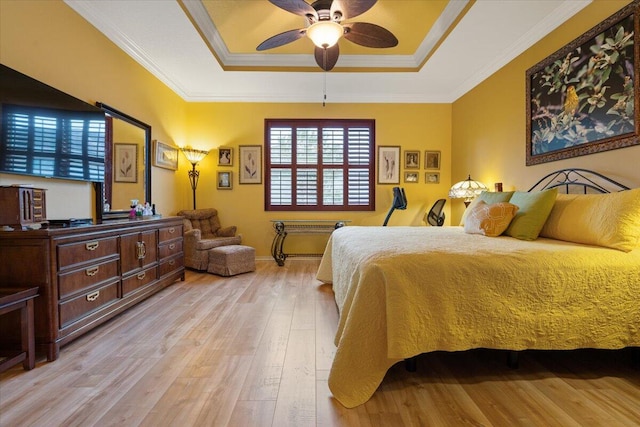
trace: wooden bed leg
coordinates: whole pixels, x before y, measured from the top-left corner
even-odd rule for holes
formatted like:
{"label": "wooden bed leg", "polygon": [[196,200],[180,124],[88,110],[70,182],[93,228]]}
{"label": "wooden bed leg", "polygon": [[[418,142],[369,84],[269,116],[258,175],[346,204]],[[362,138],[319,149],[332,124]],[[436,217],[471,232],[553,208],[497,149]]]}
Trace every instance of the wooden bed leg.
{"label": "wooden bed leg", "polygon": [[519,366],[519,353],[516,351],[509,351],[507,355],[507,364],[509,368],[513,369],[517,369]]}
{"label": "wooden bed leg", "polygon": [[416,372],[417,368],[417,357],[415,356],[410,358],[405,359],[405,369],[409,372]]}
{"label": "wooden bed leg", "polygon": [[636,369],[640,369],[640,347],[632,347],[631,350],[631,363],[632,367]]}

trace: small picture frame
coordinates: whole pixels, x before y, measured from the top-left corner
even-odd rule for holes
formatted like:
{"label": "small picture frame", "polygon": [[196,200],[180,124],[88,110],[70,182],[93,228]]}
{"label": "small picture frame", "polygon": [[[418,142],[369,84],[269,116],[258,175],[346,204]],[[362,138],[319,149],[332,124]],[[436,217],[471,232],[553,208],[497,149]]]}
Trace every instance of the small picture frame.
{"label": "small picture frame", "polygon": [[426,172],[425,175],[425,183],[428,184],[439,184],[440,182],[440,173],[436,172]]}
{"label": "small picture frame", "polygon": [[425,159],[424,166],[426,170],[440,170],[441,158],[441,151],[425,151]]}
{"label": "small picture frame", "polygon": [[241,145],[239,148],[239,184],[262,184],[262,146],[258,145]]}
{"label": "small picture frame", "polygon": [[407,183],[418,183],[419,181],[419,172],[415,171],[412,171],[408,172],[404,172],[404,182]]}
{"label": "small picture frame", "polygon": [[219,147],[218,152],[218,166],[232,166],[233,164],[233,150],[232,148],[224,147]]}
{"label": "small picture frame", "polygon": [[378,155],[378,184],[400,184],[400,146],[379,146]]}
{"label": "small picture frame", "polygon": [[130,183],[137,183],[138,180],[137,175],[137,152],[138,146],[137,144],[123,143],[114,143],[114,159],[113,166],[114,182]]}
{"label": "small picture frame", "polygon": [[153,164],[154,166],[163,168],[176,171],[178,168],[178,148],[169,144],[167,144],[157,140],[153,140],[154,149]]}
{"label": "small picture frame", "polygon": [[405,151],[404,154],[404,168],[407,169],[420,169],[420,152],[418,151]]}
{"label": "small picture frame", "polygon": [[222,190],[228,190],[232,189],[233,185],[232,172],[230,171],[220,171],[218,172],[217,173],[217,189]]}

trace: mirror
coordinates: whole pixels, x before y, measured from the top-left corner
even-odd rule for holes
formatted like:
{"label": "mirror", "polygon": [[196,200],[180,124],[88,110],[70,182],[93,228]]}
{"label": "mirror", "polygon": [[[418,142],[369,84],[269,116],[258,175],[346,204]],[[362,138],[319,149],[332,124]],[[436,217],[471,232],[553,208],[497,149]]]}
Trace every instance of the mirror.
{"label": "mirror", "polygon": [[105,160],[105,181],[103,187],[104,203],[109,205],[109,210],[102,212],[102,219],[127,217],[130,209],[130,200],[136,199],[143,203],[147,201],[151,202],[151,126],[103,103],[97,102],[96,105],[104,110],[107,116]]}

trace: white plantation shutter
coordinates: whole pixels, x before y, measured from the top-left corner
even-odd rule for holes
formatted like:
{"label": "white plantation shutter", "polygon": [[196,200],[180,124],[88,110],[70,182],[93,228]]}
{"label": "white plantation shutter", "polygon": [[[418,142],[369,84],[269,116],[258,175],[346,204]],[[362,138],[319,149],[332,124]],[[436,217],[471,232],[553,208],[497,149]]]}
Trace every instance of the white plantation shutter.
{"label": "white plantation shutter", "polygon": [[265,171],[266,169],[265,210],[374,210],[374,151],[375,143],[374,132],[375,122],[371,120],[292,120],[266,119],[265,124],[266,146]]}

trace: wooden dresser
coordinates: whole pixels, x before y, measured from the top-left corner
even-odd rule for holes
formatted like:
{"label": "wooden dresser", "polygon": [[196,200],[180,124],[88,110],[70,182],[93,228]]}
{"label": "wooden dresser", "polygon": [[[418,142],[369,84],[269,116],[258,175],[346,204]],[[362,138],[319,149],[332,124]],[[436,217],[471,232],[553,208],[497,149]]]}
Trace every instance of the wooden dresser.
{"label": "wooden dresser", "polygon": [[[35,286],[39,287],[39,295],[35,301],[35,330],[37,350],[44,351],[49,361],[57,359],[60,347],[179,279],[184,280],[182,217],[130,220],[87,226],[33,230],[0,231],[0,281],[3,287],[21,288]],[[0,336],[10,336],[9,331],[15,327],[10,321],[0,318]]]}

